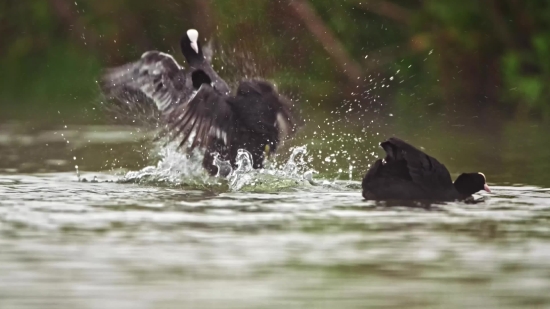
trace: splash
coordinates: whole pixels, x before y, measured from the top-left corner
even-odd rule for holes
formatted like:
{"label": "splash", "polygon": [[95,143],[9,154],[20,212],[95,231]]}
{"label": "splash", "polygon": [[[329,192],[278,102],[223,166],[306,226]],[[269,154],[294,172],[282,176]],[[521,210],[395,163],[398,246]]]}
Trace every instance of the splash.
{"label": "splash", "polygon": [[81,177],[78,165],[75,165],[76,174],[78,182],[82,181],[81,180]]}
{"label": "splash", "polygon": [[181,186],[199,189],[215,189],[227,184],[229,191],[264,192],[275,192],[313,185],[313,174],[318,172],[307,168],[307,164],[303,157],[307,154],[306,146],[294,147],[288,160],[283,164],[279,165],[275,162],[266,159],[265,169],[254,169],[252,154],[246,150],[239,148],[235,162],[236,168],[234,169],[229,161],[222,160],[219,153],[212,153],[214,158],[213,162],[218,168],[217,176],[209,177],[202,166],[203,155],[198,149],[189,154],[181,153],[174,144],[159,148],[158,153],[160,160],[156,166],[149,166],[137,171],[131,171],[117,181],[121,183],[134,183],[156,185]]}
{"label": "splash", "polygon": [[296,177],[307,172],[311,172],[311,176],[314,171],[313,170],[309,171],[304,171],[307,167],[307,162],[303,159],[307,154],[307,146],[298,146],[293,148],[292,147],[292,152],[286,164],[283,169],[285,174],[291,177]]}
{"label": "splash", "polygon": [[214,156],[213,163],[217,168],[218,169],[217,173],[215,177],[221,177],[225,178],[232,174],[233,170],[233,169],[230,162],[220,159],[220,155],[217,151],[216,152],[212,153],[213,158]]}
{"label": "splash", "polygon": [[236,159],[236,163],[237,167],[234,172],[229,175],[228,179],[230,183],[230,187],[233,191],[237,191],[241,189],[248,184],[254,186],[258,180],[255,174],[253,168],[253,160],[252,155],[248,151],[243,149],[239,149],[237,155]]}
{"label": "splash", "polygon": [[277,192],[291,189],[295,189],[308,187],[313,184],[313,175],[316,171],[309,169],[304,158],[307,154],[307,150],[306,146],[299,146],[291,149],[291,154],[286,163],[280,165],[268,159],[265,163],[264,169],[253,169],[253,162],[252,155],[247,151],[243,149],[239,149],[236,159],[237,168],[228,176],[229,184],[230,191],[267,192]]}
{"label": "splash", "polygon": [[212,188],[221,185],[217,178],[209,177],[202,167],[203,154],[197,149],[190,153],[185,153],[178,150],[176,144],[172,143],[158,149],[158,153],[160,160],[156,166],[149,166],[137,171],[133,171],[129,172],[121,179],[117,182],[128,183],[151,184],[156,185],[163,184],[171,186],[182,186],[198,188]]}

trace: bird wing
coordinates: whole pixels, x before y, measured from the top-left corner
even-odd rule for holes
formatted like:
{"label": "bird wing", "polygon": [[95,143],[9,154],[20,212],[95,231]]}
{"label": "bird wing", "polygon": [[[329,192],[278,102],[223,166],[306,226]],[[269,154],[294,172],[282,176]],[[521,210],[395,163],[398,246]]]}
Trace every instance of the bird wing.
{"label": "bird wing", "polygon": [[279,131],[280,137],[284,137],[292,135],[296,132],[296,120],[292,112],[292,104],[290,100],[276,91],[272,85],[265,81],[257,81],[257,83],[263,91],[273,98],[272,104],[275,108],[276,112],[276,120],[275,125]]}
{"label": "bird wing", "polygon": [[106,96],[110,101],[108,105],[101,101],[101,108],[107,111],[109,115],[116,115],[117,122],[124,121],[128,123],[136,124],[136,123],[146,127],[157,128],[160,124],[161,114],[158,110],[154,102],[146,96],[141,91],[125,86],[119,86],[121,87],[112,88]]}
{"label": "bird wing", "polygon": [[379,173],[379,170],[383,168],[383,160],[379,159],[375,161],[375,162],[368,170],[363,178],[362,183],[363,190],[370,182],[371,182],[376,179]]}
{"label": "bird wing", "polygon": [[188,140],[191,142],[190,149],[207,146],[213,138],[221,139],[227,146],[229,142],[233,123],[234,115],[230,105],[226,102],[227,97],[221,94],[208,84],[202,84],[199,89],[187,104],[179,105],[166,115],[167,130],[170,135],[169,140],[175,140],[181,138],[179,147],[182,147]]}
{"label": "bird wing", "polygon": [[248,129],[261,134],[271,135],[275,134],[277,139],[292,134],[295,130],[295,123],[294,118],[291,112],[291,104],[289,100],[283,96],[277,93],[272,84],[263,80],[247,80],[240,83],[235,97],[230,99],[229,102],[242,122]]}
{"label": "bird wing", "polygon": [[426,190],[430,191],[439,190],[445,190],[452,186],[452,180],[449,172],[445,166],[432,157],[428,155],[411,145],[397,138],[393,137],[380,144],[387,154],[386,161],[396,161],[405,160],[408,171],[412,180]]}
{"label": "bird wing", "polygon": [[155,51],[145,52],[139,60],[125,65],[108,69],[101,75],[100,86],[103,92],[106,96],[128,104],[143,104],[142,100],[129,100],[132,98],[139,98],[139,93],[148,99],[146,105],[153,101],[159,111],[163,112],[171,109],[180,104],[186,103],[191,96],[193,90],[192,85],[188,82],[183,69],[174,59],[171,55]]}

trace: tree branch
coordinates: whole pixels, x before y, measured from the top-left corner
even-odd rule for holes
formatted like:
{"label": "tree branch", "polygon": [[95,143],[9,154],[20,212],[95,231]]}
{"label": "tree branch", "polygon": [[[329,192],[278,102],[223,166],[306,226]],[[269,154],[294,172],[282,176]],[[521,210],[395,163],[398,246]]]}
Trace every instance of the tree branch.
{"label": "tree branch", "polygon": [[360,65],[352,59],[343,46],[330,29],[329,29],[311,6],[307,0],[289,0],[289,4],[303,21],[310,32],[317,38],[324,48],[347,76],[352,83],[358,83],[363,74]]}
{"label": "tree branch", "polygon": [[357,3],[358,7],[362,8],[362,9],[393,20],[403,24],[410,24],[412,14],[409,10],[398,5],[392,2],[385,0],[373,0],[368,2],[364,1]]}

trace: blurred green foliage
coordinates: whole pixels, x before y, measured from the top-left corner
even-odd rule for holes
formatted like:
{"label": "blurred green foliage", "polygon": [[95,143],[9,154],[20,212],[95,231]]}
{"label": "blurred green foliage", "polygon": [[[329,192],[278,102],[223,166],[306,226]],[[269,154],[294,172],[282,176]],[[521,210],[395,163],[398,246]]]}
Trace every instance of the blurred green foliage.
{"label": "blurred green foliage", "polygon": [[[193,27],[199,29],[202,38],[213,38],[216,48],[215,65],[229,80],[258,75],[274,80],[280,87],[313,107],[330,110],[361,93],[359,103],[367,109],[375,98],[386,105],[382,108],[420,112],[457,110],[463,113],[482,110],[503,110],[511,117],[550,119],[550,93],[547,86],[550,79],[550,5],[547,0],[368,0],[154,0],[5,0],[0,3],[0,109],[3,116],[46,110],[77,111],[99,99],[95,81],[102,67],[120,64],[138,57],[146,50],[157,49],[173,53],[180,62],[178,39],[186,29]],[[296,3],[310,7],[322,22],[315,24],[295,8]],[[341,62],[352,63],[359,68],[362,78],[354,80]],[[340,62],[329,51],[340,43],[346,52]],[[324,41],[315,34],[314,27],[333,34],[332,40]]]}

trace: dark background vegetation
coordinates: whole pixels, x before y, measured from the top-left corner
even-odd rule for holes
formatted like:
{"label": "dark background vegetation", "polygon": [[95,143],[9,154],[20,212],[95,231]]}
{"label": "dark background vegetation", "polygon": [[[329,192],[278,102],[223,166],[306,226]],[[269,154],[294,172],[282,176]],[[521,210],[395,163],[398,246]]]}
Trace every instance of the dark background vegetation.
{"label": "dark background vegetation", "polygon": [[364,78],[371,76],[390,78],[399,68],[404,85],[392,85],[392,91],[378,91],[381,100],[389,104],[437,111],[457,108],[469,113],[471,109],[504,109],[509,117],[527,117],[545,120],[550,117],[548,81],[550,70],[550,4],[543,0],[445,0],[350,0],[342,1],[320,0],[165,0],[153,1],[131,0],[7,0],[0,3],[0,82],[2,111],[27,108],[40,109],[76,108],[95,98],[97,93],[93,83],[101,67],[119,64],[139,57],[144,50],[157,49],[179,54],[178,39],[187,28],[196,27],[204,38],[211,38],[228,53],[235,49],[250,56],[259,69],[254,73],[273,79],[283,87],[309,98],[337,96],[334,100],[325,99],[323,107],[330,108],[341,103],[340,97],[351,95],[357,85],[363,90],[372,88]]}
{"label": "dark background vegetation", "polygon": [[[367,127],[375,118],[380,135],[397,134],[429,147],[445,161],[452,159],[453,148],[461,148],[462,166],[483,167],[482,160],[517,166],[512,175],[525,174],[522,179],[534,179],[548,156],[541,146],[548,143],[546,124],[550,119],[549,82],[550,72],[550,2],[542,0],[236,0],[5,0],[0,3],[0,119],[35,119],[53,122],[102,122],[98,109],[93,109],[101,99],[95,81],[101,69],[136,59],[146,50],[156,49],[174,54],[181,63],[178,40],[188,27],[198,28],[203,40],[212,39],[215,47],[214,64],[224,77],[233,81],[252,76],[268,77],[297,102],[305,120],[327,124],[326,115],[341,115],[334,124],[333,133],[350,123],[358,127]],[[521,159],[521,153],[530,153],[530,159]],[[312,135],[316,125],[307,127]],[[531,162],[541,162],[530,170]]]}

